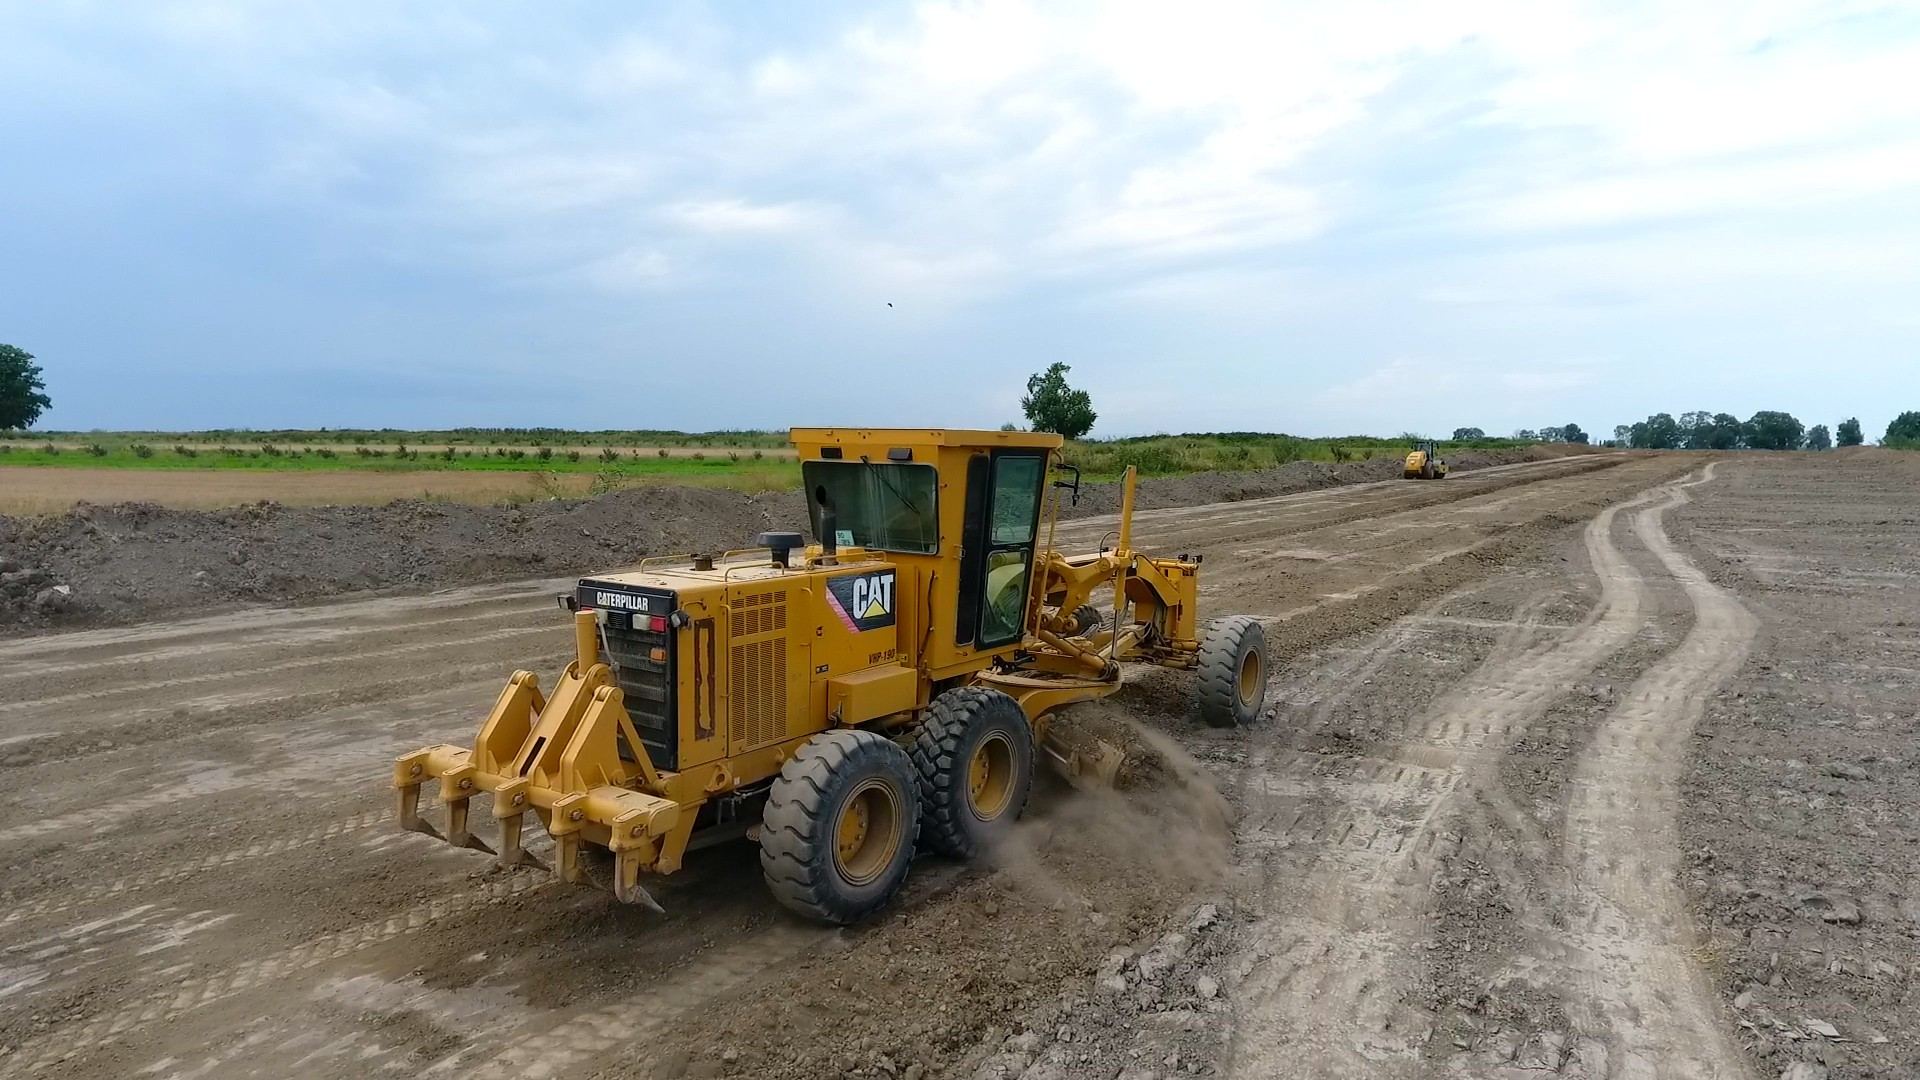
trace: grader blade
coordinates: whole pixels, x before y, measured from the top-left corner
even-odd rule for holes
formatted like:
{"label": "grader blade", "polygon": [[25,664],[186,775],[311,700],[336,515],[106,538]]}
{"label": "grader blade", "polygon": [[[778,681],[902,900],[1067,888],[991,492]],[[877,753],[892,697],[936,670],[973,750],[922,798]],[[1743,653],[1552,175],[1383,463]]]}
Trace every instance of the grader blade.
{"label": "grader blade", "polygon": [[1061,775],[1078,789],[1114,789],[1126,760],[1126,750],[1111,743],[1095,738],[1079,744],[1071,744],[1051,732],[1040,745],[1047,759]]}

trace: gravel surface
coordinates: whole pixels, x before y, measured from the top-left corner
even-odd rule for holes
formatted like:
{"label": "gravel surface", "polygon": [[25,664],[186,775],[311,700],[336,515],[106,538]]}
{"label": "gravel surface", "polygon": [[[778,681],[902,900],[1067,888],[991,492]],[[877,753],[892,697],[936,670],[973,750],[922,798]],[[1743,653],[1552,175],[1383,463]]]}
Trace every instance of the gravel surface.
{"label": "gravel surface", "polygon": [[[1142,543],[1207,555],[1200,596],[1208,612],[1262,615],[1277,652],[1273,717],[1243,732],[1216,732],[1193,718],[1187,678],[1149,672],[1097,713],[1060,722],[1134,733],[1158,757],[1115,794],[1045,786],[1009,849],[983,865],[923,857],[888,914],[844,931],[797,922],[767,897],[750,844],[697,851],[682,872],[651,884],[668,914],[658,916],[532,870],[494,871],[483,856],[393,831],[387,773],[394,755],[427,742],[467,739],[511,670],[559,671],[571,643],[541,581],[394,593],[295,608],[262,606],[0,641],[0,807],[0,1077],[170,1075],[355,1077],[436,1072],[484,1077],[758,1077],[1185,1076],[1245,1068],[1247,1033],[1289,1031],[1262,1003],[1274,958],[1293,955],[1277,919],[1314,911],[1288,883],[1330,880],[1301,873],[1348,859],[1349,830],[1331,812],[1361,800],[1386,765],[1361,761],[1369,740],[1463,675],[1468,654],[1402,647],[1387,656],[1433,660],[1392,684],[1368,684],[1369,657],[1338,644],[1380,633],[1425,643],[1456,626],[1421,615],[1439,600],[1548,558],[1601,509],[1694,467],[1686,458],[1601,457],[1467,472],[1447,482],[1349,485],[1290,496],[1142,512]],[[1359,692],[1366,728],[1309,727],[1309,699]],[[1097,515],[1060,527],[1067,550],[1090,548],[1112,525]],[[1492,602],[1458,609],[1460,619],[1504,619]],[[1311,796],[1316,818],[1266,800]],[[1489,647],[1501,634],[1470,627],[1459,637]],[[1317,773],[1352,760],[1364,771]]]}

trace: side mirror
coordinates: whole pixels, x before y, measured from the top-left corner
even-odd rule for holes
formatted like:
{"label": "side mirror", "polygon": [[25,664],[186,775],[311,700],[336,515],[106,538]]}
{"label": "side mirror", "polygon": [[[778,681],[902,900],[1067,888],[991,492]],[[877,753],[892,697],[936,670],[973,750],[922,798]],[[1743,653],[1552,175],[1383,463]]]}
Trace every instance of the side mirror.
{"label": "side mirror", "polygon": [[1072,472],[1071,482],[1064,480],[1057,479],[1052,482],[1054,487],[1066,489],[1071,492],[1071,505],[1077,505],[1080,495],[1081,471],[1079,467],[1064,463],[1059,463],[1054,466],[1057,471]]}

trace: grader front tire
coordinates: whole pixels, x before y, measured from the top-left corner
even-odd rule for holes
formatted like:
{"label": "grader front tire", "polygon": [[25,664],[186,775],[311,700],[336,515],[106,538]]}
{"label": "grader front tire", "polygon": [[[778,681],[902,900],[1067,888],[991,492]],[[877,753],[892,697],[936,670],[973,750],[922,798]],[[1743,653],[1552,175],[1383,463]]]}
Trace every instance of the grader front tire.
{"label": "grader front tire", "polygon": [[1003,837],[1024,810],[1031,788],[1035,758],[1031,726],[1019,704],[1005,693],[984,687],[960,687],[941,694],[932,702],[911,741],[910,755],[918,773],[924,808],[923,839],[932,849],[954,857],[971,858]]}
{"label": "grader front tire", "polygon": [[1070,636],[1083,637],[1101,626],[1104,620],[1104,616],[1100,609],[1092,604],[1083,604],[1073,612],[1074,630]]}
{"label": "grader front tire", "polygon": [[1216,620],[1208,626],[1202,640],[1199,656],[1197,690],[1200,717],[1212,727],[1228,728],[1250,724],[1258,717],[1264,703],[1268,662],[1264,631],[1258,620],[1245,616],[1232,616]]}
{"label": "grader front tire", "polygon": [[781,904],[805,917],[841,925],[856,922],[885,905],[905,880],[919,834],[921,803],[916,771],[906,752],[886,738],[868,731],[840,730],[821,733],[799,748],[770,788],[761,828],[761,864],[769,889]]}

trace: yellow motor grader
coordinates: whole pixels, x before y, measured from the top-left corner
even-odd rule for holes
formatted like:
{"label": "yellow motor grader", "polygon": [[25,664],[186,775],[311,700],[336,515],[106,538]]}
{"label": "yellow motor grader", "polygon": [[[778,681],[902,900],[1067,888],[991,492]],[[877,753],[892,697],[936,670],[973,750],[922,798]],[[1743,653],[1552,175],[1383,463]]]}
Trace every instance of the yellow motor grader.
{"label": "yellow motor grader", "polygon": [[[677,871],[690,847],[756,836],[766,882],[784,906],[829,923],[852,923],[883,905],[902,883],[917,847],[968,858],[1000,837],[1024,810],[1038,754],[1073,774],[1112,772],[1114,756],[1073,749],[1048,729],[1055,709],[1115,693],[1127,662],[1196,671],[1199,714],[1217,727],[1249,723],[1263,706],[1267,666],[1264,632],[1251,617],[1220,618],[1202,630],[1196,613],[1198,558],[1154,558],[1131,549],[1134,476],[1128,471],[1114,548],[1070,556],[1051,549],[1061,490],[1079,495],[1079,472],[1056,461],[1062,439],[1052,434],[989,431],[794,429],[815,543],[791,532],[762,533],[751,550],[644,560],[635,568],[583,578],[561,604],[572,612],[576,655],[549,693],[531,671],[515,671],[470,746],[433,745],[396,759],[392,777],[402,827],[495,854],[472,830],[471,799],[485,794],[499,826],[498,863],[540,865],[522,844],[530,811],[555,839],[554,873],[575,884],[609,875],[617,898],[659,909],[640,877]],[[421,784],[434,778],[448,818],[444,834],[420,816]]]}

